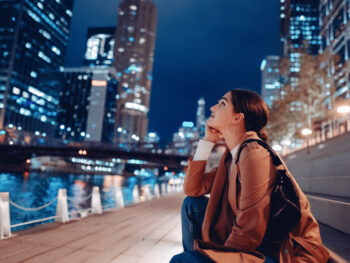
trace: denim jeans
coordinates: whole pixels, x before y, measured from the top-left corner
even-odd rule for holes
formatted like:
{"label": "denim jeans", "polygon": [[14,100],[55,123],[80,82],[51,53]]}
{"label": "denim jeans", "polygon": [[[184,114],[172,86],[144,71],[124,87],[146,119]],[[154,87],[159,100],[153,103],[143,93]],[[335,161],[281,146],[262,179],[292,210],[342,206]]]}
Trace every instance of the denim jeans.
{"label": "denim jeans", "polygon": [[[208,202],[208,198],[204,196],[198,197],[186,197],[183,202],[181,210],[182,232],[182,241],[184,252],[174,256],[169,263],[175,263],[179,262],[184,263],[210,263],[215,262],[204,255],[197,251],[193,251],[194,249],[194,245],[193,243],[194,239],[202,239],[201,229],[204,219],[204,217]],[[276,263],[272,258],[266,257],[265,263]]]}

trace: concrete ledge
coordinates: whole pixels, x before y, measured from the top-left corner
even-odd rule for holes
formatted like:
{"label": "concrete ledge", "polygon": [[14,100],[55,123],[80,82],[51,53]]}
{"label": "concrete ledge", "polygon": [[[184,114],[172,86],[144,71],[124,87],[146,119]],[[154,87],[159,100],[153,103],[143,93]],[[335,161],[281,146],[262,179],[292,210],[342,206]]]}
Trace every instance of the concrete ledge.
{"label": "concrete ledge", "polygon": [[350,176],[340,176],[318,177],[311,176],[309,177],[294,177],[303,191],[306,192],[321,194],[341,197],[350,198]]}
{"label": "concrete ledge", "polygon": [[307,195],[311,208],[312,212],[316,219],[322,223],[350,235],[350,203],[331,199],[327,198],[310,195]]}

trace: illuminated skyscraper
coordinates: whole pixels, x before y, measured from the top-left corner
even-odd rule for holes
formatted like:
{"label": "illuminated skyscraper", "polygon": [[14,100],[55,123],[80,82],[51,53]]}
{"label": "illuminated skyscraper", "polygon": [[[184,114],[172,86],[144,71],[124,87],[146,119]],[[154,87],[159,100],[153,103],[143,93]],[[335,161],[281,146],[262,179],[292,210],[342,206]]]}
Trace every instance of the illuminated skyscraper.
{"label": "illuminated skyscraper", "polygon": [[117,98],[116,130],[120,130],[127,131],[124,133],[116,132],[115,140],[118,142],[131,142],[133,138],[139,138],[143,139],[147,134],[148,120],[147,114],[149,110],[154,52],[156,30],[157,12],[155,4],[148,0],[123,0],[119,7],[117,30],[115,39],[114,56],[114,61],[115,73],[120,83]]}
{"label": "illuminated skyscraper", "polygon": [[262,77],[262,97],[268,106],[270,108],[271,108],[273,100],[277,99],[279,98],[281,85],[280,84],[279,61],[279,57],[277,56],[267,56],[263,61],[261,65]]}
{"label": "illuminated skyscraper", "polygon": [[115,27],[102,27],[104,28],[96,27],[88,29],[86,46],[86,50],[84,58],[84,65],[91,66],[110,66],[113,61],[113,53],[115,41],[114,37],[115,33]]}
{"label": "illuminated skyscraper", "polygon": [[326,52],[330,54],[337,55],[333,62],[329,61],[327,69],[329,75],[333,76],[334,82],[335,90],[328,89],[327,91],[330,95],[327,102],[329,108],[341,105],[345,99],[346,100],[350,98],[350,70],[348,62],[350,54],[350,2],[345,0],[331,1],[321,0],[320,5],[320,14],[321,32],[322,42],[321,53]]}
{"label": "illuminated skyscraper", "polygon": [[[300,72],[300,54],[303,52],[314,55],[318,54],[321,44],[319,20],[319,0],[280,0],[280,36],[281,52],[284,57],[288,57],[290,61],[290,80],[292,86],[296,86],[298,79],[298,72]],[[306,42],[308,46],[304,46]]]}
{"label": "illuminated skyscraper", "polygon": [[200,137],[204,136],[205,132],[206,119],[205,116],[205,102],[204,98],[200,98],[198,101],[198,104],[196,116],[196,127]]}
{"label": "illuminated skyscraper", "polygon": [[46,75],[59,69],[63,63],[68,41],[73,4],[73,0],[45,1],[25,0],[21,1],[0,1],[1,18],[0,23],[0,129],[14,126],[18,129],[42,134],[44,136],[53,136],[56,123],[58,100],[58,91],[51,88],[51,83],[45,84],[43,80],[47,80]]}
{"label": "illuminated skyscraper", "polygon": [[115,98],[118,85],[117,81],[109,72],[108,68],[98,67],[82,67],[80,68],[64,68],[61,74],[61,79],[62,86],[60,94],[58,117],[57,137],[74,141],[79,141],[112,142],[114,135],[114,118],[116,111],[116,102]]}

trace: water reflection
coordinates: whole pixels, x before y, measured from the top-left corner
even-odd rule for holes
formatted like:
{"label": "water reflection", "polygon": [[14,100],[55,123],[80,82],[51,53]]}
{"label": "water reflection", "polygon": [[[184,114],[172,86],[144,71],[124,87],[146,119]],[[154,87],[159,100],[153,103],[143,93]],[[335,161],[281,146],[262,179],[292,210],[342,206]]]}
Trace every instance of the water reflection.
{"label": "water reflection", "polygon": [[[43,173],[27,172],[25,173],[4,173],[0,174],[0,192],[9,192],[11,201],[24,207],[29,208],[33,208],[41,206],[49,202],[56,197],[59,189],[63,188],[67,189],[68,203],[68,207],[69,211],[72,216],[78,216],[81,209],[86,209],[91,207],[91,195],[93,186],[98,186],[100,190],[102,207],[109,208],[116,207],[116,203],[115,194],[117,189],[121,190],[123,197],[125,206],[132,204],[133,200],[133,190],[135,185],[139,187],[140,195],[142,197],[148,188],[153,193],[156,181],[156,176],[151,176],[143,178],[131,177],[123,177],[119,175],[82,175],[58,173]],[[11,225],[41,218],[53,216],[56,214],[56,201],[53,204],[39,211],[24,211],[11,205],[10,209]],[[35,224],[13,228],[12,231],[15,231],[31,227]]]}

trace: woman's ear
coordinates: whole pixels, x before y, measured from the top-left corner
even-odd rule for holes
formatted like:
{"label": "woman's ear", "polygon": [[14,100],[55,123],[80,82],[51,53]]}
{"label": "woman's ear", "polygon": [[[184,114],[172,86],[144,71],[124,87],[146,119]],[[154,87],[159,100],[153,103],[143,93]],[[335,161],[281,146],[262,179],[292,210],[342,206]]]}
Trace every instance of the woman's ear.
{"label": "woman's ear", "polygon": [[237,113],[234,118],[234,122],[237,123],[241,123],[239,122],[244,121],[244,113]]}

